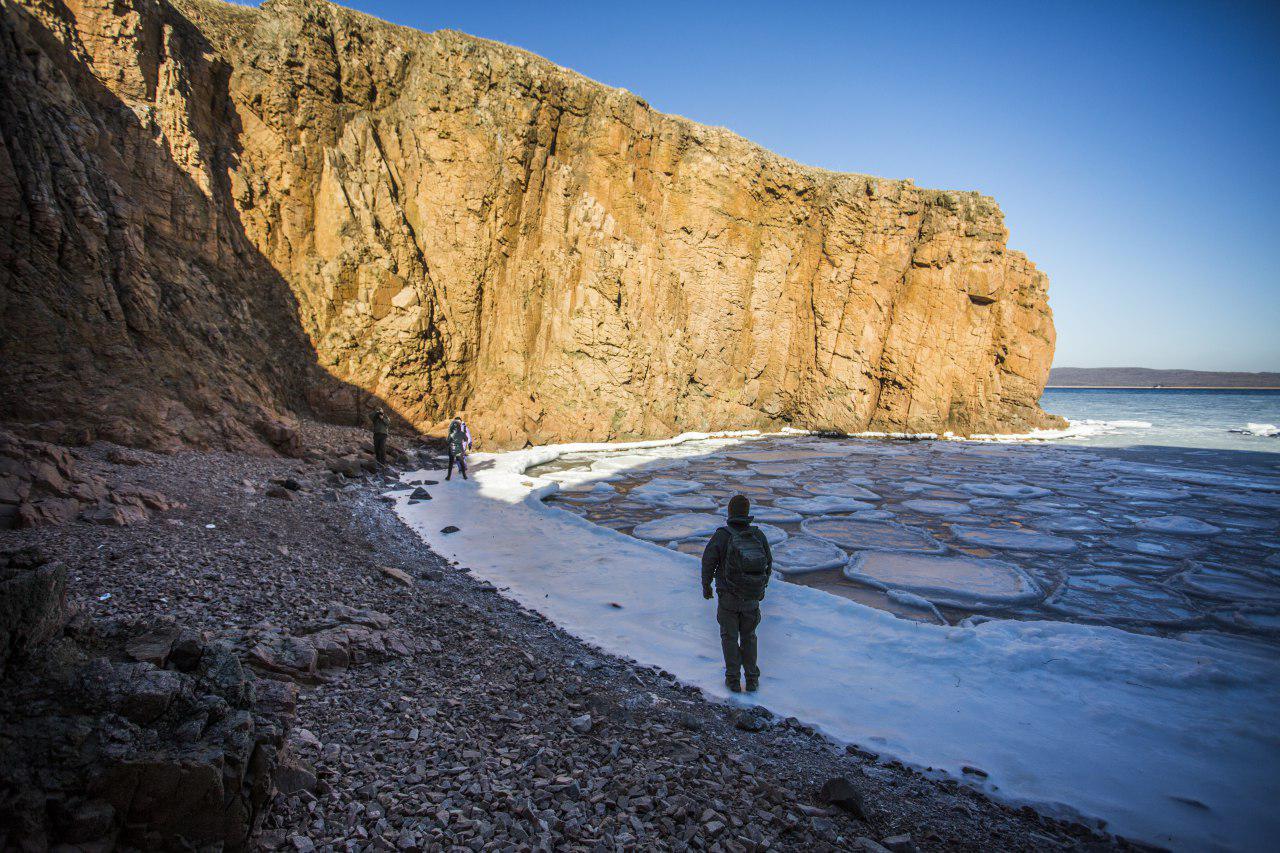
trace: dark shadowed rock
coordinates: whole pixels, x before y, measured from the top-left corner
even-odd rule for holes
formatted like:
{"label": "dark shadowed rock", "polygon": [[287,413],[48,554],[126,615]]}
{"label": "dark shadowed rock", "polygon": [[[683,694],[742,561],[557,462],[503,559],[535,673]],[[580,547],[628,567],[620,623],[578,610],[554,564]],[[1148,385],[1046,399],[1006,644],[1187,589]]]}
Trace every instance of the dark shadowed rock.
{"label": "dark shadowed rock", "polygon": [[[168,645],[171,662],[176,655],[200,661],[190,673],[158,668],[152,661],[124,662],[89,655],[67,644],[0,694],[0,717],[6,720],[4,758],[0,765],[0,816],[5,848],[37,849],[75,843],[89,849],[244,849],[261,818],[271,790],[271,779],[296,706],[296,688],[285,683],[259,684],[240,665],[229,647],[212,644],[192,651],[197,633],[165,626],[146,632],[117,647],[111,632],[101,638],[113,655],[132,654],[158,660]],[[303,768],[286,782],[292,786],[307,783]]]}
{"label": "dark shadowed rock", "polygon": [[31,648],[50,639],[61,630],[69,616],[66,604],[66,571],[64,566],[47,564],[40,551],[33,547],[0,552],[0,675],[4,672],[9,660],[24,655]]}
{"label": "dark shadowed rock", "polygon": [[819,791],[819,799],[823,802],[833,805],[861,820],[865,820],[867,816],[863,797],[847,778],[837,777],[826,780]]}

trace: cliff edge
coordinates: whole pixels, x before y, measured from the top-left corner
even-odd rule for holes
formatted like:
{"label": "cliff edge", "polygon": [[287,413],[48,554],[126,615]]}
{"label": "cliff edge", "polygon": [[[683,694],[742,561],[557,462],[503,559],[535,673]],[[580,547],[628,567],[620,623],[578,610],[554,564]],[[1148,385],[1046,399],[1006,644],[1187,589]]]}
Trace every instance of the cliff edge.
{"label": "cliff edge", "polygon": [[7,417],[54,441],[110,440],[152,446],[281,446],[281,423],[294,412],[351,422],[381,400],[408,426],[425,428],[461,410],[489,446],[666,435],[686,430],[784,426],[840,430],[1011,432],[1053,423],[1037,406],[1055,347],[1046,276],[1008,247],[1002,213],[987,196],[803,167],[727,132],[656,112],[634,94],[604,86],[518,49],[449,31],[417,33],[317,0],[270,0],[257,10],[205,0],[12,0],[0,19],[0,357],[0,401]]}

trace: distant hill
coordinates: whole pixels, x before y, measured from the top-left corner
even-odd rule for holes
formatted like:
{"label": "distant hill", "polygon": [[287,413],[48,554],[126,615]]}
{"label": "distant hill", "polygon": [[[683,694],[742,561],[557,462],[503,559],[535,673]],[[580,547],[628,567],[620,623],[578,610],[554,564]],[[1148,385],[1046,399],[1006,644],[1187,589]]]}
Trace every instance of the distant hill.
{"label": "distant hill", "polygon": [[1048,387],[1199,387],[1222,388],[1280,388],[1280,372],[1223,372],[1184,370],[1166,370],[1132,367],[1102,368],[1077,368],[1064,367],[1051,369]]}

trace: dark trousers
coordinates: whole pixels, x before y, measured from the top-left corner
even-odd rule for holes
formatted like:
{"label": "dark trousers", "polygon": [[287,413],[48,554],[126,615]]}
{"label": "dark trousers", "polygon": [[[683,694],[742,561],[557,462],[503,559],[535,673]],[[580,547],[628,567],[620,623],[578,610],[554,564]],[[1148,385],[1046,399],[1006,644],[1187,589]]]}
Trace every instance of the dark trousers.
{"label": "dark trousers", "polygon": [[717,609],[717,621],[719,625],[725,666],[726,677],[736,679],[741,669],[749,680],[758,680],[760,673],[757,663],[757,642],[756,631],[761,619],[759,602],[745,602],[726,596],[720,596]]}
{"label": "dark trousers", "polygon": [[465,453],[460,453],[456,454],[451,448],[449,451],[449,465],[446,479],[450,479],[452,475],[453,469],[456,464],[463,478],[466,479],[467,475],[465,463]]}
{"label": "dark trousers", "polygon": [[374,451],[376,459],[379,464],[386,464],[386,452],[387,434],[375,433],[373,437],[374,443]]}

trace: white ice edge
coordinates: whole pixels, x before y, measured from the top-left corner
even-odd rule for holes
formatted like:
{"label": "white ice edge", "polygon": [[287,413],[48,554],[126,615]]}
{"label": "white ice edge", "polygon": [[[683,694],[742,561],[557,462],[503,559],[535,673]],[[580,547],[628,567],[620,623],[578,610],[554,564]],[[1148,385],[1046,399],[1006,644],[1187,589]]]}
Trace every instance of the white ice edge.
{"label": "white ice edge", "polygon": [[[999,443],[1055,441],[1074,438],[1081,439],[1114,433],[1123,430],[1143,430],[1153,428],[1152,422],[1134,420],[1112,420],[1081,419],[1067,422],[1067,427],[1055,429],[1035,429],[1022,433],[1003,433],[958,435],[952,432],[937,433],[933,432],[912,433],[906,432],[864,431],[849,435],[853,438],[886,439],[917,441],[941,440],[963,442]],[[781,432],[792,435],[814,434],[808,431],[786,428]]]}
{"label": "white ice edge", "polygon": [[[986,621],[974,627],[952,628],[912,622],[809,587],[777,582],[770,587],[760,634],[762,685],[757,699],[777,714],[798,717],[839,741],[859,744],[884,756],[961,777],[963,765],[979,766],[990,775],[980,786],[1003,801],[1032,804],[1053,814],[1105,820],[1110,832],[1182,849],[1263,850],[1280,832],[1273,796],[1280,785],[1280,746],[1273,715],[1280,702],[1280,668],[1274,660],[1194,643],[1143,636],[1105,627],[1053,622]],[[523,472],[567,453],[658,448],[706,438],[759,436],[753,432],[681,435],[673,439],[619,444],[571,444],[473,456],[472,480],[429,487],[435,500],[409,505],[407,493],[397,495],[396,511],[435,551],[458,562],[583,640],[643,664],[657,665],[726,702],[750,703],[724,690],[713,603],[701,600],[696,558],[600,526],[541,501],[560,485]],[[461,529],[448,536],[438,532],[449,524]]]}

